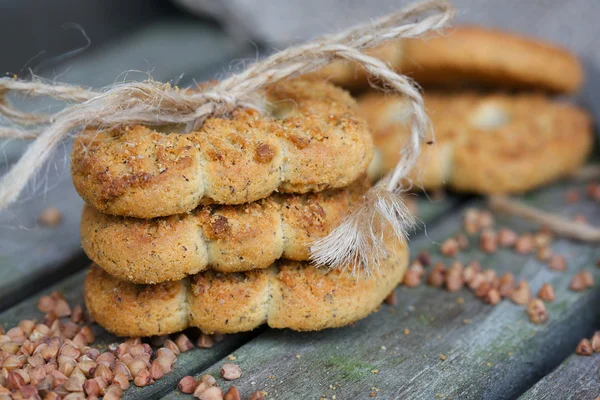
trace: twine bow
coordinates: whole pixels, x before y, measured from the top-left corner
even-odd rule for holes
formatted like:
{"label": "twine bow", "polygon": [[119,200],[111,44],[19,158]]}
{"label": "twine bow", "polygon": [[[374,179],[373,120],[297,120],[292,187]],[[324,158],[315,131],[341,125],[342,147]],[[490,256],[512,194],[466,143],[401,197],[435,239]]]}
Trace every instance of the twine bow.
{"label": "twine bow", "polygon": [[[455,10],[447,0],[432,0],[414,4],[370,23],[360,25],[335,35],[326,36],[282,51],[251,65],[239,74],[235,74],[211,87],[198,91],[179,90],[167,84],[151,81],[116,84],[98,92],[73,85],[45,83],[38,79],[23,81],[6,77],[0,79],[0,114],[13,125],[0,128],[0,137],[24,139],[36,138],[19,160],[0,180],[0,209],[4,209],[16,200],[30,179],[47,160],[56,146],[71,134],[76,134],[90,128],[102,129],[133,124],[160,125],[174,123],[186,123],[189,131],[201,125],[206,118],[226,114],[239,106],[262,110],[261,89],[278,81],[317,70],[335,59],[344,59],[359,65],[388,88],[406,96],[412,110],[412,125],[409,145],[402,150],[401,160],[389,176],[367,193],[364,204],[351,214],[326,237],[316,242],[311,248],[312,258],[316,264],[331,267],[362,266],[367,273],[373,272],[382,258],[388,256],[384,242],[385,234],[391,232],[401,240],[406,239],[406,231],[414,219],[398,195],[400,181],[408,174],[419,156],[421,143],[428,126],[421,95],[408,78],[393,71],[384,62],[360,52],[389,40],[418,37],[426,32],[443,28],[455,15]],[[66,108],[52,114],[42,114],[22,112],[11,106],[5,97],[10,93],[19,93],[28,97],[46,96],[67,102]]]}

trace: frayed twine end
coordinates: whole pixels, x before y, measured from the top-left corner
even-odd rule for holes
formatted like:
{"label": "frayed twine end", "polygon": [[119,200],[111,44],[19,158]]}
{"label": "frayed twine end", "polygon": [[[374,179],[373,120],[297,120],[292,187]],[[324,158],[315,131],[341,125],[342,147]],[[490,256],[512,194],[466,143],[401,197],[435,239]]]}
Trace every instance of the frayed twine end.
{"label": "frayed twine end", "polygon": [[363,203],[343,220],[329,235],[314,242],[310,249],[311,253],[311,261],[318,267],[325,267],[331,269],[349,270],[354,275],[358,276],[361,272],[369,276],[379,271],[379,267],[382,261],[392,256],[385,242],[396,240],[407,240],[408,232],[416,226],[416,218],[405,204],[400,194],[386,188],[385,179],[367,192]]}

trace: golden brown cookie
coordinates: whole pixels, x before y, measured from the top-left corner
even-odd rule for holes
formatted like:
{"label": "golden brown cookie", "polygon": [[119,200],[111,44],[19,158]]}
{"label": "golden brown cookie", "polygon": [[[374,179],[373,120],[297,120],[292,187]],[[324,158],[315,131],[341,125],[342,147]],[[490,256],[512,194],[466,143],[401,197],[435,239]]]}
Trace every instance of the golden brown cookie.
{"label": "golden brown cookie", "polygon": [[369,278],[352,276],[349,272],[331,271],[316,268],[305,262],[279,260],[271,268],[241,273],[222,274],[210,270],[183,280],[152,285],[139,285],[119,280],[111,276],[95,265],[91,268],[85,280],[85,298],[87,307],[93,318],[108,331],[120,336],[141,336],[162,335],[179,331],[189,327],[197,327],[206,333],[232,333],[252,330],[266,323],[271,327],[306,331],[345,326],[372,313],[403,278],[408,260],[408,250],[404,242],[397,242],[390,249],[393,256],[383,262],[379,271]]}
{"label": "golden brown cookie", "polygon": [[326,235],[335,227],[354,205],[359,203],[369,185],[362,179],[346,188],[301,195],[272,195],[265,199],[237,206],[206,206],[198,208],[190,213],[152,219],[140,219],[103,214],[89,205],[84,208],[81,224],[82,246],[88,257],[110,274],[119,279],[145,284],[184,279],[188,275],[195,274],[208,268],[227,273],[267,268],[279,258],[303,261],[309,258],[309,246],[313,241]]}
{"label": "golden brown cookie", "polygon": [[[310,77],[316,77],[320,79],[324,79],[338,86],[345,88],[354,92],[369,87],[368,75],[364,69],[352,62],[340,60],[341,61],[335,61],[328,65],[313,73],[309,74]],[[380,46],[365,51],[365,53],[381,60],[386,63],[389,67],[395,70],[399,69],[402,63],[403,57],[403,42],[398,39],[393,41],[389,41]]]}
{"label": "golden brown cookie", "polygon": [[460,26],[450,28],[442,35],[405,40],[403,63],[401,68],[403,72],[424,86],[466,86],[474,84],[504,88],[535,89],[568,93],[576,91],[581,85],[583,78],[583,72],[581,64],[577,57],[567,50],[541,40],[525,37],[512,33],[476,26]]}
{"label": "golden brown cookie", "polygon": [[71,169],[74,184],[78,192],[88,204],[105,213],[142,218],[149,218],[179,214],[192,210],[201,204],[240,204],[265,198],[273,192],[304,193],[344,187],[356,180],[365,172],[371,159],[373,149],[371,137],[364,121],[356,115],[356,103],[345,91],[322,81],[294,80],[278,84],[270,88],[266,94],[272,109],[270,115],[261,115],[254,110],[238,109],[228,118],[208,118],[200,130],[189,133],[162,133],[144,126],[134,126],[108,132],[96,132],[78,136],[74,144]]}
{"label": "golden brown cookie", "polygon": [[[532,94],[510,95],[500,94],[482,95],[469,93],[459,94],[438,94],[426,93],[424,97],[426,111],[431,119],[435,135],[435,144],[426,146],[411,176],[414,184],[425,189],[435,189],[446,185],[457,191],[487,194],[523,192],[567,175],[580,167],[591,150],[593,139],[590,119],[586,112],[572,105],[551,100],[541,95]],[[399,151],[409,136],[407,111],[402,98],[372,93],[360,99],[361,108],[373,131],[374,141],[382,158],[380,174],[391,169],[399,159]]]}

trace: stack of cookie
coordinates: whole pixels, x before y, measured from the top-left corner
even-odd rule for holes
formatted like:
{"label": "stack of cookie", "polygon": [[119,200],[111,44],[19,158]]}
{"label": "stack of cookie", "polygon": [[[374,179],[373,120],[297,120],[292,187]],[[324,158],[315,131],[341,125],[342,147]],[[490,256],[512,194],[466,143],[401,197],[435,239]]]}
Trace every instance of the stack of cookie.
{"label": "stack of cookie", "polygon": [[[562,99],[552,99],[553,94],[572,94],[580,88],[583,80],[582,66],[576,56],[565,50],[546,42],[481,27],[458,26],[438,36],[408,40],[395,44],[404,51],[398,68],[425,88],[424,98],[426,110],[434,129],[431,145],[426,147],[411,177],[415,186],[431,190],[446,186],[456,191],[483,194],[521,193],[568,175],[580,167],[592,149],[593,139],[590,118],[586,112]],[[399,159],[399,151],[409,137],[407,106],[401,97],[378,93],[369,93],[358,99],[361,111],[372,129],[377,152],[369,174],[375,179],[391,169]],[[387,59],[389,52],[380,54],[389,64],[398,65],[398,57]]]}
{"label": "stack of cookie", "polygon": [[109,331],[122,336],[163,335],[196,326],[206,333],[229,333],[250,330],[266,323],[273,327],[300,330],[315,330],[346,325],[371,313],[403,278],[408,256],[406,243],[389,239],[390,256],[372,278],[351,276],[350,271],[319,269],[309,263],[309,243],[328,234],[353,207],[359,204],[369,185],[365,176],[373,151],[372,139],[364,121],[357,117],[356,102],[345,92],[325,82],[305,79],[278,83],[263,93],[269,105],[268,114],[240,108],[229,116],[208,118],[199,130],[181,134],[178,126],[155,128],[135,126],[107,131],[85,133],[77,138],[72,152],[72,174],[75,187],[86,202],[81,227],[83,249],[94,262],[85,282],[85,301],[93,318]]}

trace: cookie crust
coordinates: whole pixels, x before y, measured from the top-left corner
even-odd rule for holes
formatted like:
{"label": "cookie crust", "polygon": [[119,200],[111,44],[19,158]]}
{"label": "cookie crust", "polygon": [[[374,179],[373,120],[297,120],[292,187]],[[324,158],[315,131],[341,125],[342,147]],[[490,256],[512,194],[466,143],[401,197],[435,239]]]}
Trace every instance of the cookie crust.
{"label": "cookie crust", "polygon": [[95,320],[108,331],[120,336],[141,336],[162,335],[179,331],[189,327],[197,327],[206,333],[232,333],[252,330],[266,323],[272,328],[288,328],[300,331],[311,331],[345,326],[367,316],[374,311],[402,279],[408,262],[408,250],[404,242],[398,242],[391,248],[393,256],[383,262],[379,271],[369,278],[352,276],[349,272],[331,271],[315,268],[306,262],[280,260],[268,269],[228,274],[207,271],[183,280],[152,285],[138,285],[116,279],[94,264],[86,277],[84,291],[87,308]]}
{"label": "cookie crust", "polygon": [[180,214],[191,210],[202,204],[240,204],[265,198],[275,191],[290,193],[306,193],[347,186],[365,172],[372,157],[373,144],[365,122],[356,115],[356,103],[347,92],[325,82],[313,80],[294,80],[280,83],[267,90],[266,97],[270,103],[271,113],[264,116],[253,110],[238,109],[228,118],[209,118],[198,131],[187,133],[163,133],[145,126],[134,126],[110,131],[90,132],[79,135],[75,141],[71,158],[71,171],[75,188],[86,202],[104,213],[141,218],[150,218]]}
{"label": "cookie crust", "polygon": [[309,245],[315,240],[328,234],[360,200],[369,186],[364,178],[346,188],[301,195],[287,195],[275,194],[256,202],[235,206],[202,206],[189,213],[152,219],[140,219],[103,214],[89,205],[84,208],[81,223],[82,246],[89,258],[111,275],[119,279],[141,284],[147,284],[174,281],[210,268],[218,272],[228,273],[267,268],[279,258],[301,261],[309,259]]}

